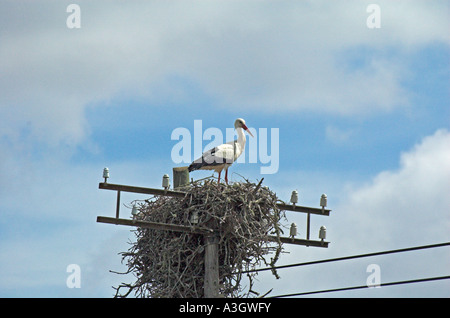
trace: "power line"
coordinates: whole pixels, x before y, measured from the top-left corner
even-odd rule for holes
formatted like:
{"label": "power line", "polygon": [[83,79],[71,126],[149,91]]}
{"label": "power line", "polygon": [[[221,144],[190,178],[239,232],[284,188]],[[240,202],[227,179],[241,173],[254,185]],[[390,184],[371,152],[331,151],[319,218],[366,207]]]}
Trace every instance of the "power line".
{"label": "power line", "polygon": [[[370,288],[374,286],[363,285],[361,286],[357,286],[340,288],[314,291],[298,293],[280,295],[269,297],[270,298],[278,298],[298,296],[308,295],[322,293],[333,292],[353,290],[359,289]],[[387,286],[407,284],[424,282],[441,280],[450,279],[450,276],[442,276],[438,277],[435,277],[418,279],[403,281],[392,282],[386,283],[382,283],[378,286]]]}
{"label": "power line", "polygon": [[434,248],[448,246],[450,245],[450,242],[446,242],[442,243],[412,247],[400,249],[390,250],[378,252],[363,254],[341,257],[321,260],[311,261],[309,262],[297,263],[264,268],[245,271],[241,273],[246,273],[264,271],[275,269],[281,269],[285,268],[302,266],[309,265],[324,263],[353,259],[383,255],[411,251],[417,250]]}

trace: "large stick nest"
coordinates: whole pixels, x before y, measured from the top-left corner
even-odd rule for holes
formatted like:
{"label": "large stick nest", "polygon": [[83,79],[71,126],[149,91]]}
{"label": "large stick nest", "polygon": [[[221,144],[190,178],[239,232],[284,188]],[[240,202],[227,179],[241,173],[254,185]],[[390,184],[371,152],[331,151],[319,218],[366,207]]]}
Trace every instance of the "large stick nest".
{"label": "large stick nest", "polygon": [[[140,220],[213,229],[219,238],[219,293],[225,297],[245,297],[260,295],[252,289],[256,272],[244,274],[242,272],[254,269],[262,264],[273,267],[282,251],[282,245],[280,241],[280,221],[284,214],[277,208],[277,196],[266,187],[261,187],[261,182],[255,184],[248,181],[226,185],[207,180],[202,183],[194,183],[185,189],[186,195],[182,198],[159,196],[139,202],[139,212],[135,219]],[[126,260],[128,269],[126,273],[134,273],[137,279],[133,284],[122,284],[116,288],[116,297],[127,297],[132,291],[138,297],[188,297],[199,298],[204,297],[204,283],[205,269],[204,265],[205,235],[144,228],[137,228],[135,231],[136,241],[131,243],[131,248],[122,254],[122,261]],[[195,211],[198,215],[198,224],[191,218]],[[247,277],[248,284],[243,285],[242,277]],[[271,272],[278,278],[274,268]],[[122,287],[127,291],[121,294]]]}

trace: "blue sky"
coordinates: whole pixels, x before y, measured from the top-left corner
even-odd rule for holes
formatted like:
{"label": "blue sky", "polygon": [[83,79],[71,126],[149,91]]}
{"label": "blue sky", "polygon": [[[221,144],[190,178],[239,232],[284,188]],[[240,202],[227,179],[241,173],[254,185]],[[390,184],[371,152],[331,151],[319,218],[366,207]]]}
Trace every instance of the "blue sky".
{"label": "blue sky", "polygon": [[[230,180],[240,181],[240,174],[255,182],[264,176],[264,183],[286,201],[294,188],[300,192],[300,204],[317,206],[321,194],[327,192],[331,217],[312,217],[312,235],[326,224],[331,248],[317,249],[289,245],[279,264],[284,264],[449,241],[450,211],[450,91],[448,1],[409,1],[379,1],[381,28],[368,29],[366,7],[374,1],[145,1],[94,1],[79,1],[81,28],[67,28],[69,1],[2,1],[0,7],[0,230],[0,297],[112,297],[112,286],[134,278],[112,274],[108,270],[125,270],[117,254],[126,250],[133,235],[128,228],[96,223],[96,215],[114,216],[116,194],[98,189],[103,167],[110,167],[110,182],[160,188],[162,175],[172,171],[171,149],[178,142],[170,138],[175,128],[186,127],[193,135],[194,120],[202,120],[203,129],[215,127],[223,131],[233,126],[235,118],[244,117],[248,126],[257,129],[279,129],[279,170],[273,174],[260,174],[261,163],[240,163],[230,167]],[[382,282],[448,275],[450,260],[446,247],[433,250],[280,271],[281,279],[276,280],[269,274],[261,273],[258,288],[263,292],[273,287],[273,295],[366,284],[368,264],[379,264]],[[326,294],[325,297],[450,297],[449,281]],[[81,270],[81,288],[67,288],[67,265],[78,264]],[[287,213],[287,224],[295,221],[304,237],[305,217]],[[142,196],[123,193],[122,202],[127,203]],[[210,172],[191,172],[193,178],[208,176]],[[129,211],[123,206],[120,214],[126,217]]]}

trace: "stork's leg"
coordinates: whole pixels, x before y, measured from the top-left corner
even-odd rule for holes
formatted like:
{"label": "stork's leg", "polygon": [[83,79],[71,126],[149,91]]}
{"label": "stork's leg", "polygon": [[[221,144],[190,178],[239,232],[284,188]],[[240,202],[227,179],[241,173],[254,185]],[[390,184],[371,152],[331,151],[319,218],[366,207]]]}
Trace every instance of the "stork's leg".
{"label": "stork's leg", "polygon": [[221,171],[219,171],[218,180],[218,184],[220,184],[220,181]]}
{"label": "stork's leg", "polygon": [[228,172],[228,167],[226,170],[225,176],[225,180],[226,184],[228,184],[228,180],[227,176]]}

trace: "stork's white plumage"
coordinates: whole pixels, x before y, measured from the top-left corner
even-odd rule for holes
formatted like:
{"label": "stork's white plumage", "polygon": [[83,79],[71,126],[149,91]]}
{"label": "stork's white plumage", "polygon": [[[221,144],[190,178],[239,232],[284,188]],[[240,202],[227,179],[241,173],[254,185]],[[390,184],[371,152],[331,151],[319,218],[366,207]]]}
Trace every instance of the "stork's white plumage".
{"label": "stork's white plumage", "polygon": [[227,175],[229,166],[241,155],[244,150],[246,142],[246,137],[244,131],[245,129],[253,138],[253,136],[246,125],[244,119],[237,118],[234,125],[238,135],[238,139],[218,146],[209,150],[202,154],[202,157],[195,160],[188,168],[189,172],[196,170],[214,170],[219,173],[218,182],[220,182],[220,177],[221,173],[225,168],[225,181],[228,185],[228,180]]}

